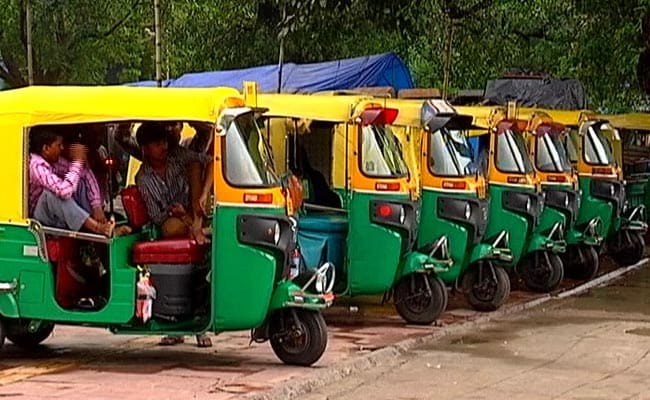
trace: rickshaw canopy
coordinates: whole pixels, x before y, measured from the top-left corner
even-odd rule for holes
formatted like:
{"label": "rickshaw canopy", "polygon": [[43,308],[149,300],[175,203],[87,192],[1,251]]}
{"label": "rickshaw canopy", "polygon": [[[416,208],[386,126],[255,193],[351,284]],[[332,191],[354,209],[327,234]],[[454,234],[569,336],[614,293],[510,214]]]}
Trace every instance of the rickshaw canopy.
{"label": "rickshaw canopy", "polygon": [[650,113],[627,113],[629,114],[606,115],[598,115],[598,118],[608,120],[612,126],[618,129],[639,130],[650,130]]}
{"label": "rickshaw canopy", "polygon": [[43,124],[97,123],[114,121],[145,120],[181,120],[201,122],[215,122],[221,108],[231,100],[242,100],[237,90],[230,88],[192,89],[170,89],[115,86],[110,87],[33,86],[24,88],[0,92],[0,130],[3,134],[3,144],[0,148],[0,167],[4,172],[4,183],[7,194],[0,199],[0,221],[23,224],[27,217],[27,190],[28,184],[27,167],[28,148],[26,128]]}

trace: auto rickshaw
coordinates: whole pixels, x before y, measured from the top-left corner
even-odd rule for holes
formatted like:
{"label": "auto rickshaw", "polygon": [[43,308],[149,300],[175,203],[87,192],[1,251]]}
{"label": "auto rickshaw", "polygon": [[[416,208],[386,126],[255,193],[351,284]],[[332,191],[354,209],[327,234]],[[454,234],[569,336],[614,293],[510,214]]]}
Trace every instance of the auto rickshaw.
{"label": "auto rickshaw", "polygon": [[[572,167],[564,145],[567,135],[567,128],[563,125],[553,121],[548,114],[540,111],[518,113],[519,118],[530,120],[526,137],[529,151],[537,176],[541,182],[545,206],[540,225],[544,225],[544,215],[562,214],[565,221],[565,236],[568,250],[561,256],[564,264],[565,275],[578,279],[585,280],[591,279],[597,274],[599,267],[599,259],[597,249],[602,242],[602,237],[591,225],[584,229],[577,229],[576,222],[580,208],[580,193],[578,185],[578,176]],[[547,223],[554,218],[546,218]]]}
{"label": "auto rickshaw", "polygon": [[384,294],[384,302],[392,297],[399,315],[410,324],[431,324],[445,310],[447,302],[447,290],[437,274],[449,269],[446,243],[437,242],[420,252],[414,250],[419,219],[419,204],[410,200],[408,184],[409,177],[399,144],[387,125],[396,119],[398,110],[386,107],[376,100],[361,96],[320,94],[312,95],[271,95],[259,94],[256,105],[268,110],[266,126],[276,157],[286,159],[287,169],[303,179],[306,194],[303,211],[299,218],[298,241],[307,269],[312,269],[323,262],[333,262],[336,273],[335,293],[339,296],[350,296]]}
{"label": "auto rickshaw", "polygon": [[510,118],[503,107],[457,107],[458,112],[475,116],[473,124],[484,129],[471,133],[479,137],[479,165],[487,172],[490,207],[486,237],[491,238],[508,231],[510,236],[510,247],[513,257],[510,267],[521,278],[528,289],[540,292],[549,292],[557,288],[561,282],[564,274],[563,264],[559,254],[565,250],[565,244],[563,236],[564,218],[560,213],[544,214],[544,201],[539,182],[529,156],[528,151],[523,135],[527,128],[528,121]]}
{"label": "auto rickshaw", "polygon": [[421,248],[442,239],[449,243],[449,257],[453,263],[449,270],[437,274],[449,287],[462,289],[470,306],[481,311],[492,311],[497,309],[508,299],[510,291],[510,280],[501,263],[508,263],[512,259],[506,234],[498,236],[489,242],[484,236],[488,219],[489,200],[487,196],[485,178],[476,165],[472,149],[467,139],[467,131],[472,128],[472,117],[458,114],[448,103],[440,100],[414,100],[388,99],[385,106],[398,109],[399,113],[391,128],[402,144],[413,182],[413,188],[421,199],[421,213],[417,247]]}
{"label": "auto rickshaw", "polygon": [[648,219],[647,211],[650,206],[650,166],[650,145],[648,141],[650,137],[650,115],[646,113],[628,113],[630,114],[600,115],[599,118],[607,119],[613,127],[617,129],[621,137],[621,141],[612,142],[614,157],[623,168],[625,184],[626,201],[627,207],[632,209],[642,206],[638,211],[641,215],[641,219],[647,223]]}
{"label": "auto rickshaw", "polygon": [[[0,344],[6,338],[18,346],[34,347],[49,336],[55,324],[78,325],[106,328],[117,334],[158,335],[190,335],[252,329],[252,341],[261,342],[269,340],[276,355],[285,363],[308,366],[319,360],[327,345],[327,329],[320,311],[331,303],[333,296],[327,289],[328,265],[318,269],[309,285],[298,285],[288,278],[296,239],[296,224],[292,208],[300,203],[299,190],[275,176],[270,157],[253,115],[236,90],[228,88],[200,89],[170,89],[123,87],[33,87],[0,92],[0,126],[5,140],[0,153],[6,188],[10,188],[0,200],[0,257],[3,261],[0,277]],[[110,211],[122,215],[133,231],[127,235],[112,237],[45,226],[28,215],[28,143],[30,130],[68,128],[79,131],[81,140],[90,133],[84,131],[84,124],[139,123],[178,121],[210,124],[213,130],[214,200],[210,218],[213,234],[211,245],[205,247],[190,239],[161,239],[149,220],[145,206],[136,189],[127,187],[122,191],[123,215],[118,201],[110,197]],[[96,302],[69,302],[65,296],[86,288],[74,275],[80,275],[78,248],[93,246],[106,271],[98,285],[91,288]],[[114,164],[110,156],[105,163]]]}
{"label": "auto rickshaw", "polygon": [[647,225],[643,220],[644,207],[640,205],[633,207],[626,206],[626,197],[620,156],[618,162],[614,154],[617,147],[620,155],[620,138],[618,131],[606,120],[600,119],[593,113],[588,111],[574,111],[542,110],[551,116],[554,120],[572,128],[569,138],[566,142],[567,152],[578,173],[582,198],[580,211],[577,221],[577,226],[587,229],[591,226],[602,224],[602,233],[605,246],[600,249],[605,250],[619,265],[629,265],[638,262],[643,256],[645,249],[644,236],[647,230]]}

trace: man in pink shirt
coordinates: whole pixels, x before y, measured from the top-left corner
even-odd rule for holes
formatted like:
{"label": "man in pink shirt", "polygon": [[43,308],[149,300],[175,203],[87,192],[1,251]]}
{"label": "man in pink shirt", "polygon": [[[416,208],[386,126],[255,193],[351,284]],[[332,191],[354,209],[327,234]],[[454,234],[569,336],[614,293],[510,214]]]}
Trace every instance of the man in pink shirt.
{"label": "man in pink shirt", "polygon": [[84,228],[91,232],[111,237],[114,229],[114,222],[106,220],[103,213],[101,195],[96,180],[90,171],[84,168],[87,157],[87,148],[80,144],[71,144],[68,149],[71,162],[60,158],[63,151],[63,139],[61,135],[46,129],[34,129],[30,134],[29,195],[29,216],[48,226],[78,231]]}

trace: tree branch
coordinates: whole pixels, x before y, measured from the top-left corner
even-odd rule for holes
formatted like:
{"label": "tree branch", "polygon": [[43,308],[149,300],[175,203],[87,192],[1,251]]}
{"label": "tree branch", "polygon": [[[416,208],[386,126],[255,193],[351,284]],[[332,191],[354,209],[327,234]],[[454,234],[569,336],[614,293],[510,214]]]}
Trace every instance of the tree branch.
{"label": "tree branch", "polygon": [[131,16],[137,7],[143,3],[143,0],[135,0],[125,15],[121,18],[114,22],[112,26],[107,30],[103,32],[98,31],[90,33],[86,35],[78,35],[68,44],[67,48],[72,49],[79,45],[82,40],[99,40],[107,38],[111,35],[125,23]]}

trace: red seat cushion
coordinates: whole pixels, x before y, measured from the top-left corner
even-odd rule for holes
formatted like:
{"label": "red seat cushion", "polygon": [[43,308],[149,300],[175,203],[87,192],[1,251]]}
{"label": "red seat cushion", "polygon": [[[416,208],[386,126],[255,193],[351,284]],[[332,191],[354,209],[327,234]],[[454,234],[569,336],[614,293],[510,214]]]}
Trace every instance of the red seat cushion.
{"label": "red seat cushion", "polygon": [[199,263],[203,261],[207,247],[200,245],[193,239],[181,238],[183,239],[165,239],[135,243],[132,250],[132,259],[135,264],[182,264]]}
{"label": "red seat cushion", "polygon": [[46,245],[48,257],[50,262],[68,261],[76,256],[76,249],[75,240],[71,238],[59,237],[48,237],[46,240]]}
{"label": "red seat cushion", "polygon": [[141,194],[136,186],[129,186],[121,191],[122,203],[128,218],[130,226],[134,229],[138,229],[149,223],[149,217],[147,209]]}

